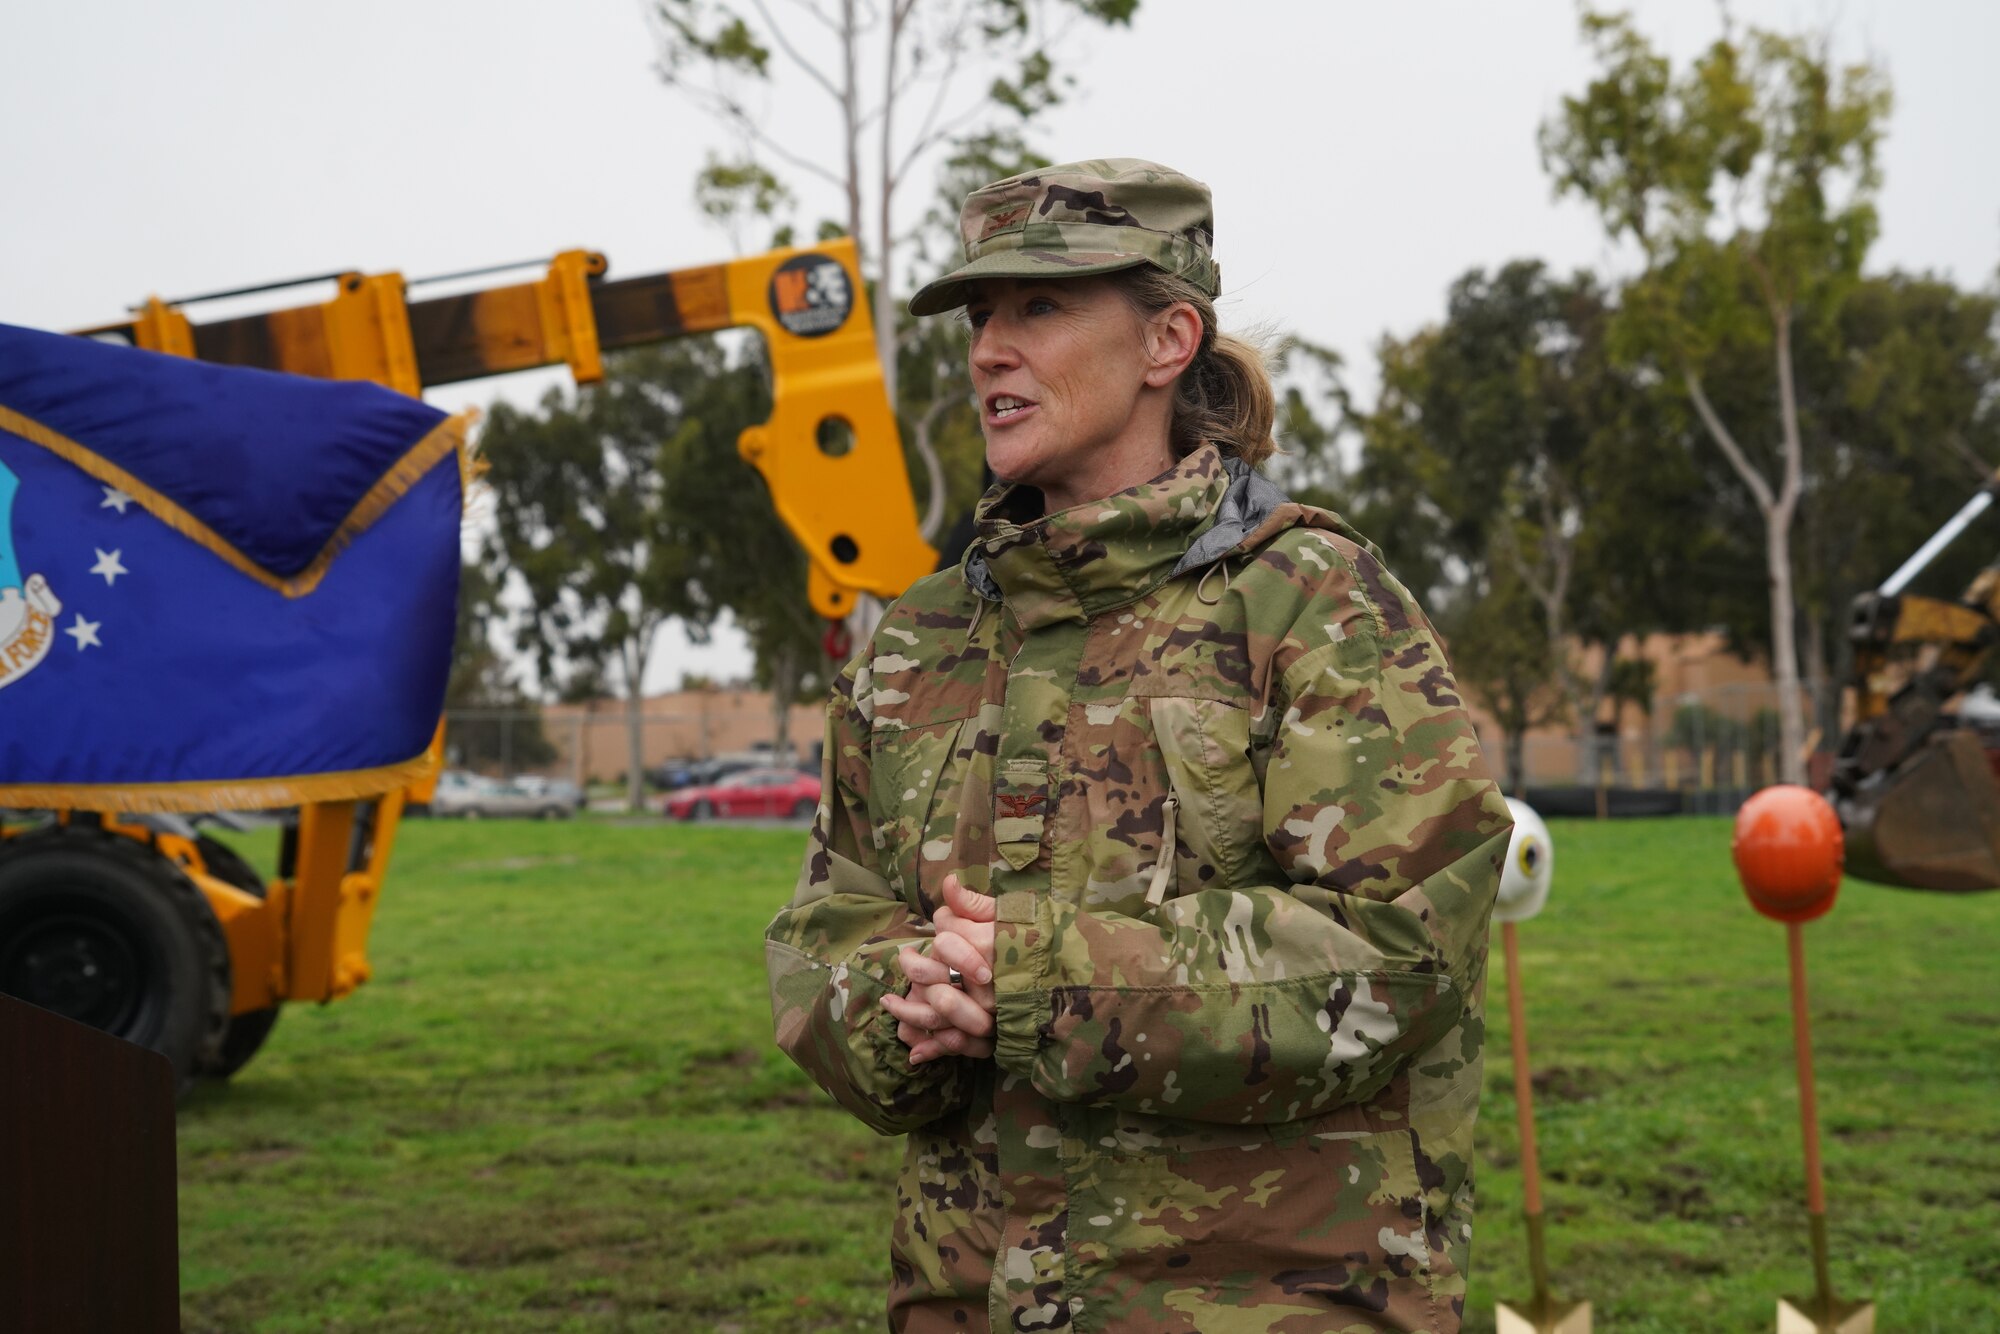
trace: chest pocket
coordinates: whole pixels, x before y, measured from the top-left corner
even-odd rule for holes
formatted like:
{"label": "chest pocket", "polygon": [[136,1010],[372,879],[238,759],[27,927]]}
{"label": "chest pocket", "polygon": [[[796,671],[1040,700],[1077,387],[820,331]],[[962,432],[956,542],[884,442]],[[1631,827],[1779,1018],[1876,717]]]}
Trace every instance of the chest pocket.
{"label": "chest pocket", "polygon": [[[877,849],[890,886],[927,917],[938,901],[938,887],[950,856],[950,828],[938,834],[934,813],[941,789],[962,781],[962,775],[952,777],[959,736],[970,720],[960,719],[916,729],[878,731],[872,741],[869,803]],[[938,863],[935,874],[927,873],[927,861]],[[941,836],[945,841],[942,848],[934,845]]]}
{"label": "chest pocket", "polygon": [[1150,720],[1166,771],[1172,800],[1172,841],[1173,873],[1152,900],[1207,888],[1228,889],[1288,883],[1263,841],[1263,749],[1254,743],[1248,711],[1220,701],[1162,696],[1149,701]]}
{"label": "chest pocket", "polygon": [[1014,871],[1024,870],[1038,858],[1042,846],[1049,802],[1048,762],[1044,759],[1022,758],[1003,762],[996,767],[994,789],[994,837],[998,853]]}

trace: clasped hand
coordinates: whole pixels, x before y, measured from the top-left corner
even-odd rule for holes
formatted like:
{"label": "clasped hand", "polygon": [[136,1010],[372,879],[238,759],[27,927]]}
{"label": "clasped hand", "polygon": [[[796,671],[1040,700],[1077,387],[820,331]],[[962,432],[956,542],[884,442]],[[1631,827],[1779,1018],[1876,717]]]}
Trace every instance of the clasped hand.
{"label": "clasped hand", "polygon": [[[880,1003],[898,1020],[897,1037],[909,1047],[912,1066],[949,1054],[986,1059],[993,1054],[994,1006],[993,972],[995,899],[962,886],[955,874],[948,874],[942,884],[944,904],[932,918],[937,933],[928,954],[907,946],[899,951],[899,966],[912,984],[908,995],[884,994]],[[962,986],[951,983],[952,969],[961,974]]]}

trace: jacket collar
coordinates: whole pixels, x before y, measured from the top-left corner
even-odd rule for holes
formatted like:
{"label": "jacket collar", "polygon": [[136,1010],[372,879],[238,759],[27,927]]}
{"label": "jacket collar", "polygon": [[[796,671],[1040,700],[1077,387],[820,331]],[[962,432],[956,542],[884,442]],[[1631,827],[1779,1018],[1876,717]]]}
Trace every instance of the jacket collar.
{"label": "jacket collar", "polygon": [[1032,487],[1004,483],[986,493],[975,512],[976,536],[963,564],[966,582],[981,598],[1004,601],[1024,629],[1090,617],[1141,598],[1177,574],[1225,555],[1285,498],[1278,489],[1235,458],[1225,458],[1213,444],[1204,444],[1147,483],[1049,515],[1030,515],[1040,496]]}

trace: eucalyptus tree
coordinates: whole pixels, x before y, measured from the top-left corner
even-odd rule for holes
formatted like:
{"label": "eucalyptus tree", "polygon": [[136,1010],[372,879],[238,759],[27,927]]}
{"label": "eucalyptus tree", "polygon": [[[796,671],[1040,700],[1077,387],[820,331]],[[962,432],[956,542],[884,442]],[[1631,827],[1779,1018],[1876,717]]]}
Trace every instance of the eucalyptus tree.
{"label": "eucalyptus tree", "polygon": [[571,679],[614,682],[627,699],[628,798],[635,811],[643,799],[642,683],[659,630],[678,616],[698,634],[727,608],[752,621],[772,602],[790,596],[805,604],[804,559],[784,532],[754,471],[735,455],[736,432],[768,415],[768,400],[758,366],[733,359],[719,340],[691,338],[607,357],[604,380],[578,389],[552,388],[534,411],[494,403],[479,439],[494,518],[485,563],[522,603],[515,621],[516,647],[533,657],[544,690],[559,693]]}
{"label": "eucalyptus tree", "polygon": [[[1599,74],[1541,128],[1542,158],[1559,192],[1585,198],[1612,239],[1634,243],[1645,267],[1623,292],[1620,340],[1627,357],[1648,362],[1684,391],[1704,429],[1751,495],[1763,521],[1771,660],[1780,695],[1782,777],[1802,782],[1804,730],[1795,629],[1794,521],[1818,460],[1802,429],[1796,371],[1798,333],[1836,319],[1877,233],[1878,147],[1891,101],[1886,76],[1869,63],[1837,67],[1825,40],[1730,28],[1679,72],[1624,15],[1585,11],[1580,22]],[[1714,364],[1747,356],[1763,361],[1768,389],[1762,410],[1722,411],[1709,390]]]}

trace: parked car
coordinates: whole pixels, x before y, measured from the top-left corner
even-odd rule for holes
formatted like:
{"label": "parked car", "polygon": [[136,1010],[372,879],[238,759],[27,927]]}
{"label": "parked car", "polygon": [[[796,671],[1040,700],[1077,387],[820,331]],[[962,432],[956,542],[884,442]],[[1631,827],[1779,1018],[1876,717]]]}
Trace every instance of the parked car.
{"label": "parked car", "polygon": [[809,818],[820,802],[821,786],[818,777],[783,768],[759,768],[734,773],[717,783],[694,786],[670,794],[662,804],[663,813],[672,818],[691,821],[714,817]]}
{"label": "parked car", "polygon": [[694,761],[684,760],[671,760],[646,771],[646,779],[657,788],[671,791],[691,784],[694,780]]}
{"label": "parked car", "polygon": [[[767,747],[759,750],[725,754],[706,759],[685,759],[669,761],[652,769],[647,776],[659,787],[671,791],[687,787],[713,785],[732,775],[754,769],[766,769],[778,765],[779,761]],[[811,772],[817,773],[819,766],[816,758],[811,766]]]}
{"label": "parked car", "polygon": [[566,802],[573,811],[583,809],[586,804],[586,794],[572,781],[560,778],[552,778],[541,775],[527,774],[514,776],[510,781],[513,786],[532,796],[547,797]]}
{"label": "parked car", "polygon": [[430,805],[431,815],[441,818],[524,818],[557,819],[570,818],[575,809],[565,797],[548,793],[536,794],[525,791],[516,785],[473,774],[449,772],[442,775]]}

